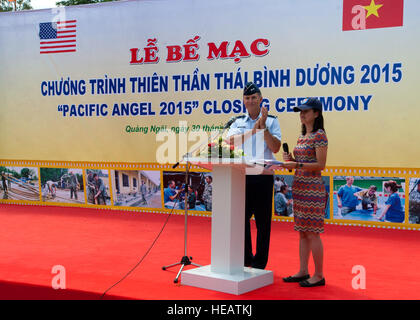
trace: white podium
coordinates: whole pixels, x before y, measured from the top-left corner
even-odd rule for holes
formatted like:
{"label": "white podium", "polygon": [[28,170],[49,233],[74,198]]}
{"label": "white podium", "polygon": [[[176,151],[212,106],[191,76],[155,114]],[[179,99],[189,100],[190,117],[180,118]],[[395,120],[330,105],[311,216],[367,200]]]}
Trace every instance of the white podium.
{"label": "white podium", "polygon": [[204,159],[193,158],[188,161],[193,164],[211,170],[213,179],[211,241],[211,264],[206,266],[188,270],[181,273],[181,284],[239,295],[273,283],[273,275],[272,271],[244,267],[245,199],[245,173],[261,173],[261,167],[257,168],[241,159],[216,159],[212,162],[208,162]]}

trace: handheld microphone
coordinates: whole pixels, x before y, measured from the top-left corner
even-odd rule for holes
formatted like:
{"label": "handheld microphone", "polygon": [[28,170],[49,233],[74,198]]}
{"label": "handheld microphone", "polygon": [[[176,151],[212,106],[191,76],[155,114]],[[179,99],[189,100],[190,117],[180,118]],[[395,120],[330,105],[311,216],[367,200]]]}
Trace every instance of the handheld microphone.
{"label": "handheld microphone", "polygon": [[[288,154],[289,154],[289,148],[287,143],[283,143],[282,146],[284,152]],[[287,171],[292,172],[292,170],[290,169]]]}
{"label": "handheld microphone", "polygon": [[282,144],[283,150],[285,153],[289,153],[289,151],[288,144],[286,143],[284,143]]}

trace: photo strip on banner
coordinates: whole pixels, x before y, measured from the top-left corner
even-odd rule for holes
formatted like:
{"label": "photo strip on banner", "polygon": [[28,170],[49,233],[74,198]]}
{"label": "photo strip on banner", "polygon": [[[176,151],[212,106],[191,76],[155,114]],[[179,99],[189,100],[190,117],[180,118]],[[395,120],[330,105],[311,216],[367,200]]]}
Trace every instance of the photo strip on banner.
{"label": "photo strip on banner", "polygon": [[38,168],[34,167],[8,167],[0,166],[0,171],[2,183],[0,189],[0,199],[18,200],[31,201],[39,201],[40,199],[39,187]]}
{"label": "photo strip on banner", "polygon": [[160,171],[152,170],[111,170],[111,181],[112,185],[114,206],[131,207],[162,208],[161,195],[161,190]]}
{"label": "photo strip on banner", "polygon": [[[173,209],[179,214],[183,214],[185,209],[185,200],[187,196],[187,209],[192,211],[191,215],[210,216],[212,211],[213,177],[210,171],[194,167],[190,172],[188,198],[185,188],[185,171],[172,170],[165,166],[159,166],[152,164],[140,165],[136,171],[131,165],[119,164],[102,169],[100,164],[84,167],[83,163],[49,163],[44,166],[38,167],[36,162],[11,162],[2,161],[0,165],[0,173],[2,180],[0,187],[0,201],[4,203],[18,203],[26,204],[41,203],[45,205],[73,205],[89,207],[106,206],[111,209],[119,209],[146,212],[156,209],[160,212],[167,212]],[[390,168],[384,169],[378,168],[370,169],[342,167],[344,168],[326,168],[322,174],[322,179],[327,192],[325,207],[325,223],[344,225],[361,225],[371,227],[389,228],[420,229],[420,169],[406,170]],[[293,219],[293,183],[294,175],[286,170],[276,170],[274,176],[272,220],[277,221]]]}
{"label": "photo strip on banner", "polygon": [[67,203],[76,204],[85,204],[83,173],[82,169],[68,168],[40,168],[41,183],[42,201],[47,202]]}

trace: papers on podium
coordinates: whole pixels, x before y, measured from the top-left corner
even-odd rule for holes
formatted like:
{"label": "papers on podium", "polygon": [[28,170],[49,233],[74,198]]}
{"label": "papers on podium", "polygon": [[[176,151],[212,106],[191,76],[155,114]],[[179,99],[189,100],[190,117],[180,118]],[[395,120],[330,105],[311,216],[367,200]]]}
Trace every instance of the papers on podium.
{"label": "papers on podium", "polygon": [[265,169],[274,170],[279,170],[284,168],[283,166],[283,162],[276,160],[261,159],[257,159],[253,162],[257,165],[263,166]]}

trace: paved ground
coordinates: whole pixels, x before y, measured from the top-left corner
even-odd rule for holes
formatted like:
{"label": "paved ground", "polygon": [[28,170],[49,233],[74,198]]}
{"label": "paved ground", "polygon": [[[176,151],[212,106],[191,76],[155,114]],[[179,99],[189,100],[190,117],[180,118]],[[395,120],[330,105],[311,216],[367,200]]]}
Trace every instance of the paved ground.
{"label": "paved ground", "polygon": [[[141,207],[156,208],[160,208],[162,207],[161,200],[161,194],[159,190],[157,193],[151,194],[146,195],[146,198],[147,204],[143,203],[142,200],[142,196],[138,195],[134,197],[127,197],[126,201],[122,201],[120,204],[116,204],[114,205],[122,206]],[[116,203],[115,197],[114,199],[114,203]]]}
{"label": "paved ground", "polygon": [[77,200],[73,199],[70,199],[70,190],[63,190],[57,189],[55,198],[50,198],[49,196],[45,197],[43,195],[43,201],[50,202],[71,203],[79,203],[84,204],[85,202],[85,198],[84,191],[82,190],[77,191]]}
{"label": "paved ground", "polygon": [[[39,201],[39,191],[38,186],[33,185],[26,187],[26,188],[15,183],[10,183],[12,184],[8,186],[8,193],[5,193],[3,189],[1,187],[0,195],[0,199],[22,200],[37,201]],[[30,189],[31,186],[34,189]]]}

